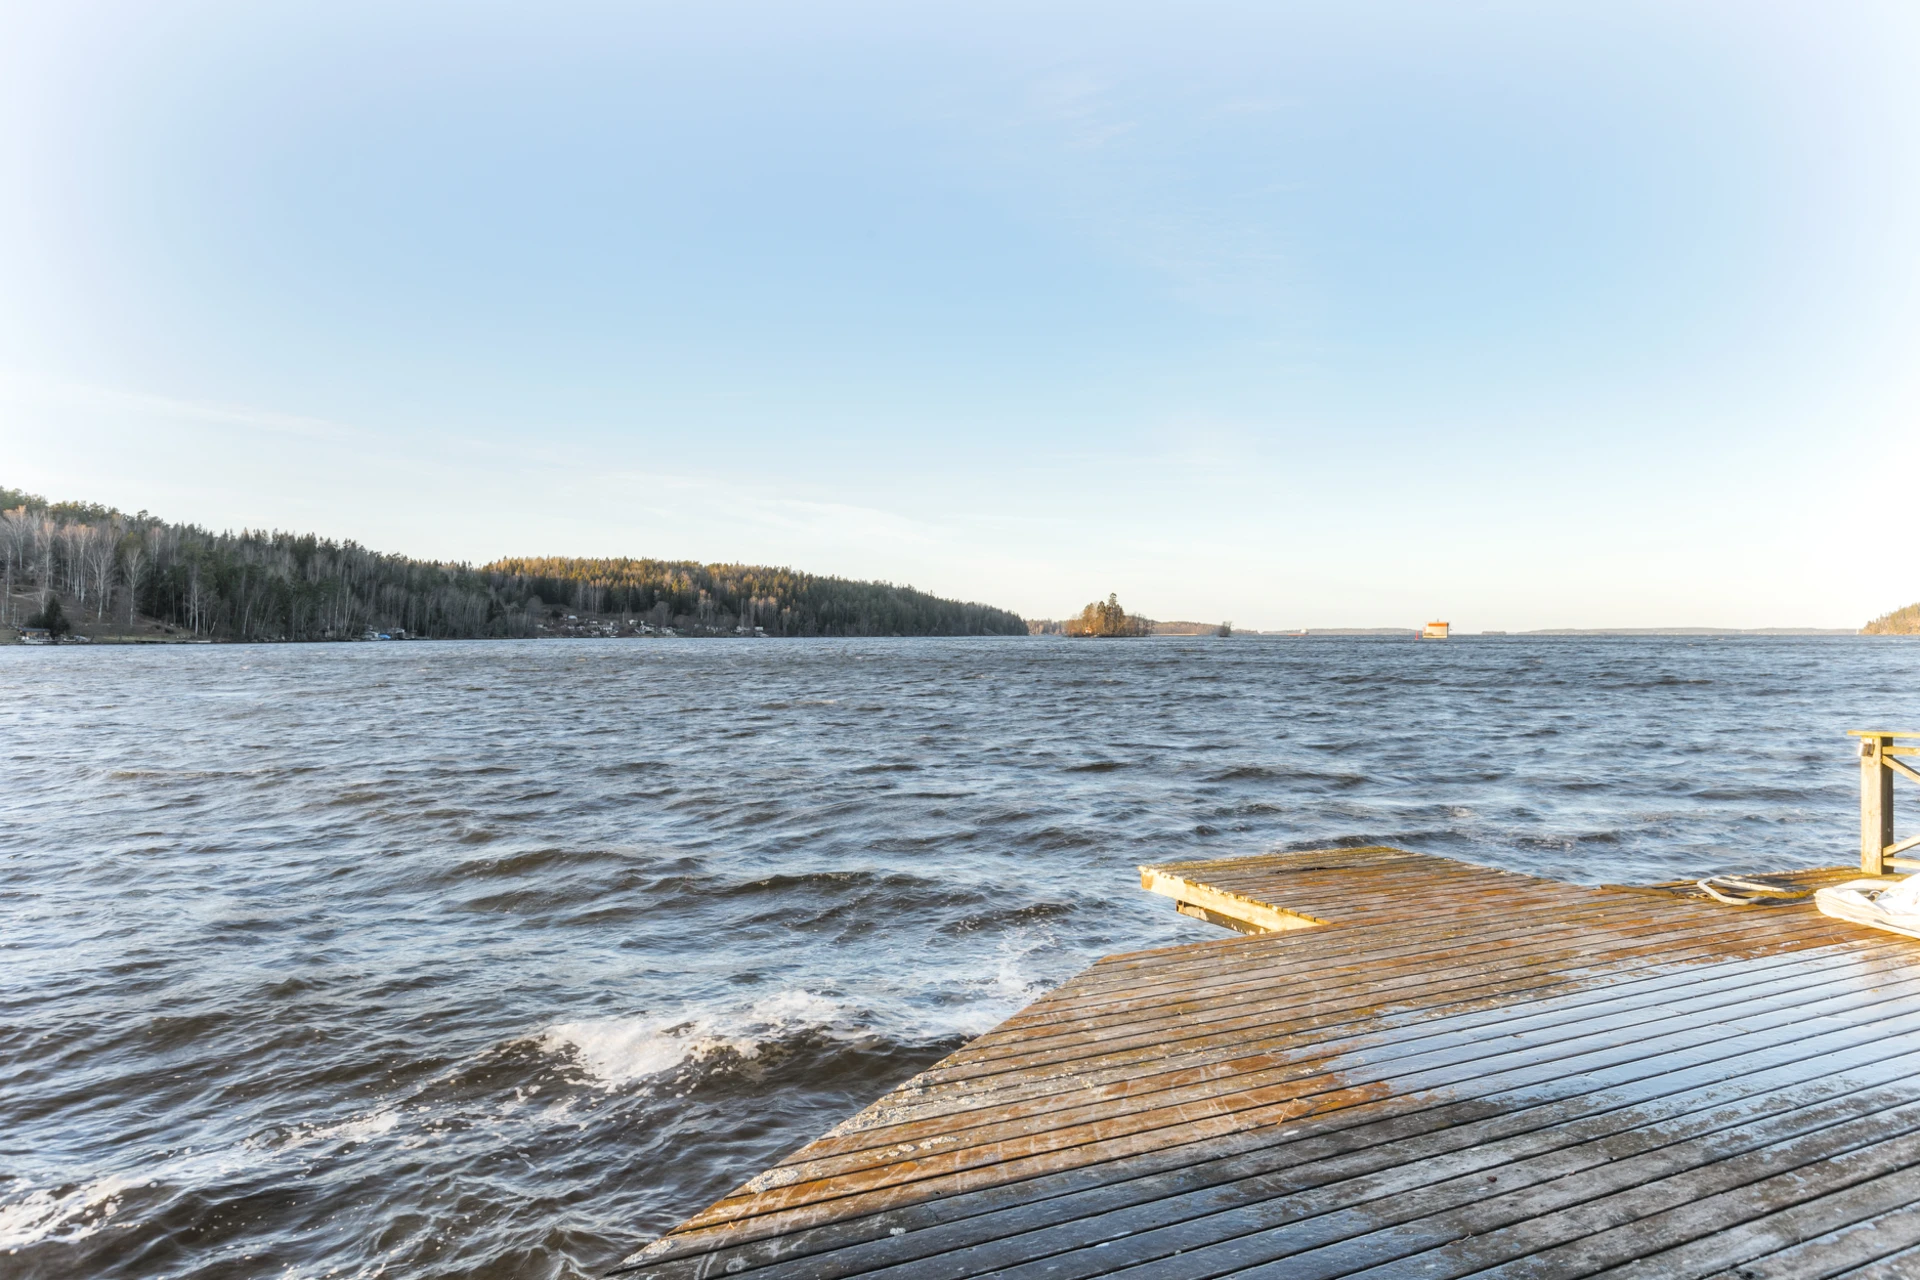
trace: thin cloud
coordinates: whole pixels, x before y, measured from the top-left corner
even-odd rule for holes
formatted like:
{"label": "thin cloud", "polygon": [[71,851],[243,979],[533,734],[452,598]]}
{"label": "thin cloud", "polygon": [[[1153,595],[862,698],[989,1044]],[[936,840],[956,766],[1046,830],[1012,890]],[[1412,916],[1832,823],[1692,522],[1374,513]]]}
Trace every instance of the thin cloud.
{"label": "thin cloud", "polygon": [[883,509],[841,502],[813,500],[758,492],[735,481],[682,474],[636,471],[609,472],[607,480],[616,487],[647,487],[696,494],[716,509],[724,509],[742,521],[784,532],[822,533],[861,539],[887,539],[896,542],[937,543],[945,536],[939,528],[927,522]]}
{"label": "thin cloud", "polygon": [[205,424],[243,427],[266,432],[311,438],[336,439],[364,435],[363,430],[324,419],[270,410],[180,399],[145,393],[120,391],[83,384],[59,381],[13,372],[0,372],[0,400],[23,405],[57,406],[128,413]]}

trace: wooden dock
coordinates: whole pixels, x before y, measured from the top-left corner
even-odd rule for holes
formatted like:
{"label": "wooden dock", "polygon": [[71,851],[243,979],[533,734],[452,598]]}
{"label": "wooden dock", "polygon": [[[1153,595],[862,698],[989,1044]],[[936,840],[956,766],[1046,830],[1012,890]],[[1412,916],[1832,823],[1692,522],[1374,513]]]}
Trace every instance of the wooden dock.
{"label": "wooden dock", "polygon": [[[1809,904],[1729,907],[1682,886],[1585,888],[1387,848],[1365,847],[1142,868],[1143,883],[1194,914],[1248,934],[1107,958],[634,1254],[618,1273],[661,1280],[746,1274],[795,1280],[837,1277],[1267,1277],[1891,1277],[1920,1275],[1920,942],[1825,918]],[[1855,868],[1775,876],[1807,888],[1859,877]]]}

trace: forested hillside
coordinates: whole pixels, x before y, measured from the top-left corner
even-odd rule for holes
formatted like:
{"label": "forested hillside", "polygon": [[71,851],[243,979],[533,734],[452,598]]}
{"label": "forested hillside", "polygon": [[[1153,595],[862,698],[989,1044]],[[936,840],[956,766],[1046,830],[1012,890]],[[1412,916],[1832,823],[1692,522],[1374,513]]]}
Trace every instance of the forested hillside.
{"label": "forested hillside", "polygon": [[578,612],[646,618],[658,625],[762,628],[776,635],[1025,635],[1027,627],[1019,615],[987,605],[946,600],[906,587],[811,575],[784,568],[639,559],[510,558],[488,564],[480,571],[503,598],[564,605]]}
{"label": "forested hillside", "polygon": [[734,634],[738,628],[790,636],[1026,634],[1019,616],[990,606],[945,600],[917,590],[761,567],[640,560],[510,559],[479,568],[419,561],[313,535],[258,531],[221,532],[83,503],[55,503],[0,486],[0,625],[15,625],[55,595],[75,624],[133,626],[142,615],[195,636],[220,639],[350,639],[374,631],[440,638],[536,636],[566,614],[619,615],[688,634]]}
{"label": "forested hillside", "polygon": [[1920,602],[1895,611],[1869,622],[1862,630],[1862,634],[1895,635],[1920,635]]}

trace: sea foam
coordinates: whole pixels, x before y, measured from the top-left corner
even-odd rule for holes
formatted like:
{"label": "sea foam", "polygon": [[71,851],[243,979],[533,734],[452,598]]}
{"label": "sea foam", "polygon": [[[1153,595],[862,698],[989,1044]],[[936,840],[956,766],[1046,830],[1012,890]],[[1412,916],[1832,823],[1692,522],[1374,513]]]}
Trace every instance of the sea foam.
{"label": "sea foam", "polygon": [[858,1034],[858,1017],[843,1000],[802,990],[789,990],[734,1009],[710,1005],[687,1006],[667,1015],[642,1015],[561,1023],[546,1028],[538,1037],[542,1049],[569,1058],[604,1087],[612,1088],[672,1073],[683,1066],[725,1055],[751,1061],[771,1042],[805,1033],[842,1036]]}
{"label": "sea foam", "polygon": [[0,1205],[0,1252],[13,1253],[26,1246],[52,1239],[73,1241],[86,1238],[101,1229],[117,1210],[124,1192],[138,1183],[115,1175],[64,1189],[26,1187],[23,1197]]}

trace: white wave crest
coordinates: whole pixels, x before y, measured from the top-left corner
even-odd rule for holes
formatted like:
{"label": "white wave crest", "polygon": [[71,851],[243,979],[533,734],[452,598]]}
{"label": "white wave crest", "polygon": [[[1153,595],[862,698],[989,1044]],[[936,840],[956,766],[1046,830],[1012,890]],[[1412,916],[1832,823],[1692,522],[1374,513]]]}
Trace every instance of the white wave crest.
{"label": "white wave crest", "polygon": [[360,1143],[392,1131],[401,1119],[398,1110],[387,1108],[328,1124],[319,1125],[313,1124],[298,1126],[281,1144],[283,1150],[312,1142],[335,1140],[351,1143]]}
{"label": "white wave crest", "polygon": [[0,1205],[0,1253],[9,1253],[50,1238],[73,1242],[96,1233],[117,1210],[124,1192],[138,1183],[115,1176],[109,1176],[63,1190],[27,1187],[22,1198]]}
{"label": "white wave crest", "polygon": [[600,1084],[610,1088],[669,1073],[686,1064],[729,1053],[751,1061],[769,1041],[807,1031],[828,1034],[850,1034],[857,1023],[844,1001],[802,990],[780,992],[737,1010],[694,1005],[663,1016],[645,1015],[554,1024],[540,1033],[539,1042],[546,1051],[570,1057]]}
{"label": "white wave crest", "polygon": [[396,1110],[383,1109],[333,1122],[300,1125],[285,1133],[255,1135],[234,1144],[201,1149],[188,1148],[156,1159],[147,1168],[68,1183],[64,1189],[21,1183],[7,1189],[16,1197],[0,1203],[0,1255],[50,1240],[73,1241],[95,1234],[119,1209],[126,1192],[151,1186],[205,1186],[239,1173],[252,1172],[292,1160],[311,1161],[321,1153],[304,1149],[329,1141],[360,1143],[393,1130],[401,1119]]}

